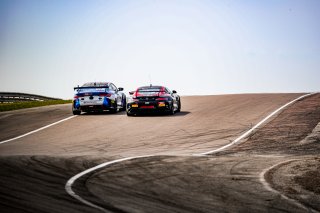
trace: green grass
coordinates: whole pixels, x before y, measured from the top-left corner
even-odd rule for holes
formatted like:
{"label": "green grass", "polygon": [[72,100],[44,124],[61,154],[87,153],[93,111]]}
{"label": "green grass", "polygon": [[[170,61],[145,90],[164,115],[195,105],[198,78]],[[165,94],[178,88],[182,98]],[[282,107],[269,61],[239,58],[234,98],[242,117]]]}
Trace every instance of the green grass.
{"label": "green grass", "polygon": [[72,100],[51,100],[47,101],[37,101],[23,102],[5,103],[0,103],[0,112],[7,111],[22,109],[27,108],[37,107],[51,105],[61,104],[72,103]]}

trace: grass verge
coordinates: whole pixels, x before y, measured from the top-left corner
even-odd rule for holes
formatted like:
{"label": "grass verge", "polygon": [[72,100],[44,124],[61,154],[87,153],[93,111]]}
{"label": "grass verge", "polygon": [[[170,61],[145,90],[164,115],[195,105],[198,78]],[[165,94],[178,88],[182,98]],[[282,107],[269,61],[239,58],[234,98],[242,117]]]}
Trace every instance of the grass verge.
{"label": "grass verge", "polygon": [[49,100],[47,101],[36,101],[24,102],[6,103],[0,103],[0,112],[7,111],[22,109],[27,108],[37,107],[51,105],[61,104],[72,103],[72,101],[70,100]]}

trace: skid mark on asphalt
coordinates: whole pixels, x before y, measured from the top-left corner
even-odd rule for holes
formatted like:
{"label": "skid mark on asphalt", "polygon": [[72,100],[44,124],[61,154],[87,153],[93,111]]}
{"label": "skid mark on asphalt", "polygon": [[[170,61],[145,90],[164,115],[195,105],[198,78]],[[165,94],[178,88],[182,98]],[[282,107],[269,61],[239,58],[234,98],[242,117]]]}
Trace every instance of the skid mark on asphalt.
{"label": "skid mark on asphalt", "polygon": [[293,100],[282,106],[270,114],[254,126],[249,130],[240,136],[231,143],[224,146],[220,148],[206,152],[199,154],[202,155],[206,155],[216,153],[224,150],[238,143],[243,139],[247,137],[255,131],[256,131],[256,129],[263,124],[273,116],[275,115],[288,106],[304,98],[313,94],[315,93],[308,93],[310,94],[303,95]]}
{"label": "skid mark on asphalt", "polygon": [[[65,189],[69,195],[73,197],[83,203],[87,205],[100,210],[104,212],[110,212],[105,209],[84,199],[80,196],[75,193],[72,189],[72,186],[76,180],[85,175],[99,169],[118,163],[125,161],[143,158],[150,157],[154,157],[158,155],[144,155],[146,156],[141,156],[129,157],[116,160],[103,163],[91,168],[84,171],[76,175],[69,179],[65,186]],[[238,143],[243,139],[247,137],[257,130],[258,128],[272,117],[277,114],[290,105],[304,98],[314,94],[315,93],[310,93],[301,96],[289,102],[277,109],[267,116],[254,126],[250,129],[241,135],[230,143],[222,147],[213,150],[198,154],[194,154],[194,156],[204,156],[220,152]],[[295,200],[291,201],[298,206],[302,205]]]}

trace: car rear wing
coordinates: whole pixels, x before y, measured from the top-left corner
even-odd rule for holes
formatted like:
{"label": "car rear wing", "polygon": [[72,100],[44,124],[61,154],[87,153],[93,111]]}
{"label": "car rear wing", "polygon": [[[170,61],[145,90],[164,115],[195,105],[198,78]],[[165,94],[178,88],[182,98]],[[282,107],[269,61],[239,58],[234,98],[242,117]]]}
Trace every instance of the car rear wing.
{"label": "car rear wing", "polygon": [[106,86],[88,86],[82,87],[76,86],[78,87],[74,87],[74,90],[85,89],[90,89],[103,88],[107,89],[110,87]]}

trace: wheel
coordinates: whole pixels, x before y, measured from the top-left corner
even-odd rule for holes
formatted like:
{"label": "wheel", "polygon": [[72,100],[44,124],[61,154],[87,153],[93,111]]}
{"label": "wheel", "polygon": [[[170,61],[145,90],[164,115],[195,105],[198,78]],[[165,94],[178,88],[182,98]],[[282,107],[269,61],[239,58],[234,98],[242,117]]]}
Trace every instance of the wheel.
{"label": "wheel", "polygon": [[112,108],[109,110],[113,113],[117,113],[118,109],[117,108],[117,104],[115,101],[113,108]]}
{"label": "wheel", "polygon": [[81,109],[77,107],[76,108],[76,103],[74,100],[72,104],[72,109],[73,115],[80,115],[81,113]]}
{"label": "wheel", "polygon": [[169,115],[174,115],[175,111],[174,110],[174,106],[172,102],[171,108],[169,112]]}
{"label": "wheel", "polygon": [[128,112],[127,110],[127,116],[133,116],[133,114]]}
{"label": "wheel", "polygon": [[179,98],[178,104],[178,108],[176,112],[180,112],[181,110],[181,102]]}
{"label": "wheel", "polygon": [[73,115],[80,115],[81,113],[81,111],[77,110],[73,110]]}
{"label": "wheel", "polygon": [[126,109],[126,99],[125,97],[122,101],[122,106],[121,111],[125,111]]}

